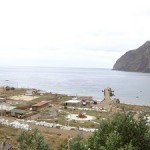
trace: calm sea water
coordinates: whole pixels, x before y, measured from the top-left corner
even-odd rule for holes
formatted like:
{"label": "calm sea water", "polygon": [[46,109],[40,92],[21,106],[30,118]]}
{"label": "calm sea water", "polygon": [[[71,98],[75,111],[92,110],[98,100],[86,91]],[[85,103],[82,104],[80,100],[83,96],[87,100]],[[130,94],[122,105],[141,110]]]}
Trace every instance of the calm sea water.
{"label": "calm sea water", "polygon": [[144,73],[123,72],[119,71],[114,71],[110,69],[98,69],[76,68],[58,68],[38,67],[0,67],[0,85],[10,85],[18,87],[35,88],[51,92],[58,93],[62,93],[71,95],[86,96],[93,96],[93,98],[102,100],[103,96],[102,90],[106,87],[111,87],[115,92],[115,97],[120,99],[122,103],[123,102],[133,104],[150,105],[150,74]]}

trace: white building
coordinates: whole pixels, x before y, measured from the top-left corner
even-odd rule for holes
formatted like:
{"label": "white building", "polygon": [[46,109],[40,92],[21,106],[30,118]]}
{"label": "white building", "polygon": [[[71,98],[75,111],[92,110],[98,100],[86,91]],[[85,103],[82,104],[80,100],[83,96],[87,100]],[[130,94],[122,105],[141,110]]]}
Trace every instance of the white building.
{"label": "white building", "polygon": [[78,107],[81,106],[81,100],[73,99],[71,100],[69,100],[64,102],[64,106],[74,106]]}

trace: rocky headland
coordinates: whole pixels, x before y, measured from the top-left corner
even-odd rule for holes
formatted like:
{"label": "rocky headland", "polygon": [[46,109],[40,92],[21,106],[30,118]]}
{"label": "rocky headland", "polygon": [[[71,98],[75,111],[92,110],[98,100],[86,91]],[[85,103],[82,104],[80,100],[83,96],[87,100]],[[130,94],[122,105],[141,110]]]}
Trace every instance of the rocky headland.
{"label": "rocky headland", "polygon": [[132,72],[141,72],[150,73],[150,41],[147,41],[147,42],[143,44],[143,45],[138,48],[137,49],[128,51],[122,56],[117,60],[113,67],[113,70],[127,71]]}

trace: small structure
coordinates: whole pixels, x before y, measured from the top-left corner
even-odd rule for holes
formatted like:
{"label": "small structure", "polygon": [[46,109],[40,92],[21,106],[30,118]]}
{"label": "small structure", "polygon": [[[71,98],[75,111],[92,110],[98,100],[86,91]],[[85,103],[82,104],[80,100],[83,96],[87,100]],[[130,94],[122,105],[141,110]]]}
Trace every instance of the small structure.
{"label": "small structure", "polygon": [[47,92],[42,90],[38,90],[37,93],[37,94],[41,96],[42,95],[46,94]]}
{"label": "small structure", "polygon": [[103,92],[104,92],[104,100],[109,101],[111,101],[111,97],[114,96],[114,91],[112,91],[112,89],[108,87],[109,88],[105,88]]}
{"label": "small structure", "polygon": [[31,96],[36,95],[37,91],[38,90],[30,89],[32,90],[27,90],[25,94],[27,96]]}
{"label": "small structure", "polygon": [[77,106],[75,107],[79,106],[77,107],[81,106],[81,100],[73,99],[71,100],[69,100],[64,102],[64,106]]}
{"label": "small structure", "polygon": [[81,102],[82,106],[91,106],[89,105],[93,102],[94,104],[94,101],[90,100],[92,101],[88,100],[82,100]]}
{"label": "small structure", "polygon": [[17,107],[10,105],[6,103],[1,103],[0,105],[0,109],[3,110],[10,111],[15,108]]}
{"label": "small structure", "polygon": [[39,109],[49,105],[49,101],[42,101],[37,103],[33,105],[32,106],[32,110],[37,111]]}
{"label": "small structure", "polygon": [[7,116],[5,115],[10,114],[10,111],[15,108],[17,107],[10,105],[6,103],[0,103],[0,112],[2,117],[2,115]]}
{"label": "small structure", "polygon": [[26,114],[26,111],[25,110],[17,109],[13,109],[12,108],[11,113],[10,115],[14,117],[20,118],[24,118]]}
{"label": "small structure", "polygon": [[110,98],[114,96],[114,92],[111,88],[107,87],[109,88],[105,88],[102,92],[104,92],[104,98],[100,103],[101,106],[106,108],[107,110],[111,112],[115,110],[113,109],[117,107],[115,106],[120,103],[120,100],[118,99],[111,99],[113,98]]}

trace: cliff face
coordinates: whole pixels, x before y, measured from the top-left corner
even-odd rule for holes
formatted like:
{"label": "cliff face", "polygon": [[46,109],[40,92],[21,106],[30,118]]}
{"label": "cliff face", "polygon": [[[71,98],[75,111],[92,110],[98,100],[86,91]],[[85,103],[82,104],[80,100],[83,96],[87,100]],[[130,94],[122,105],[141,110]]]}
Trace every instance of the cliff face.
{"label": "cliff face", "polygon": [[127,71],[134,72],[145,72],[150,73],[150,41],[147,41],[147,42],[138,48],[134,50],[131,50],[127,52],[117,60],[113,67],[113,70]]}

